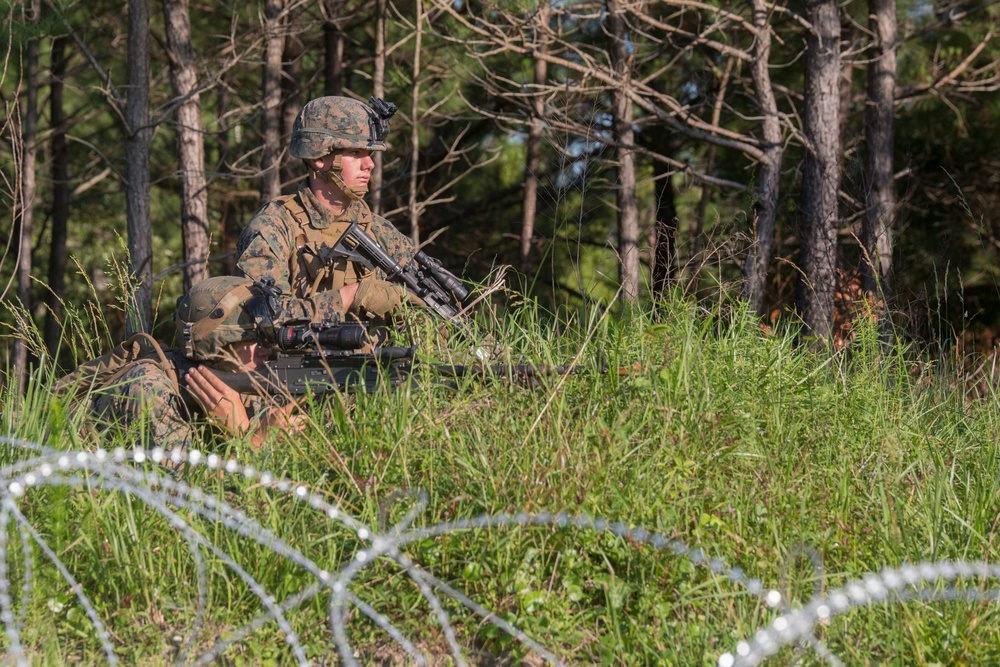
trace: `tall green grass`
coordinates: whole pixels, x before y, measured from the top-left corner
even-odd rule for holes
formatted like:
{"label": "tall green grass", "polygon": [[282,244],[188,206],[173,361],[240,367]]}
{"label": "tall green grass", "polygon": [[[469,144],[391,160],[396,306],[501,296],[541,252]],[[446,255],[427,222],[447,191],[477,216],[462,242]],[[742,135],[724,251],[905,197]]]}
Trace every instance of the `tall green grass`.
{"label": "tall green grass", "polygon": [[[549,318],[528,304],[507,315],[483,315],[483,323],[504,346],[503,360],[559,364],[575,358],[581,371],[524,385],[462,379],[450,389],[426,373],[398,390],[358,395],[351,401],[316,399],[309,404],[310,423],[302,434],[275,436],[258,452],[239,440],[205,447],[304,484],[372,526],[391,526],[412,505],[394,500],[404,490],[425,492],[430,500],[417,525],[503,512],[565,511],[600,516],[661,532],[783,591],[792,605],[864,573],[910,561],[953,559],[1000,561],[995,535],[1000,515],[996,394],[971,400],[956,377],[902,344],[886,351],[875,328],[860,323],[856,341],[842,353],[822,353],[796,346],[794,330],[764,333],[750,314],[729,304],[712,308],[676,297],[650,311],[588,312]],[[454,533],[408,546],[412,559],[523,629],[570,664],[710,665],[777,613],[739,585],[668,551],[576,528],[509,528]],[[126,664],[168,664],[193,619],[197,572],[183,541],[165,519],[136,499],[95,489],[33,489],[22,501],[23,509],[92,596]],[[996,605],[970,602],[913,602],[854,611],[819,628],[818,636],[847,664],[945,665],[997,662],[1000,628]],[[292,500],[247,481],[198,468],[184,472],[184,480],[226,500],[332,571],[351,558],[361,542]],[[0,434],[69,449],[129,447],[143,434],[95,433],[85,410],[51,396],[52,370],[44,359],[23,397],[6,390],[0,397]],[[23,637],[38,663],[103,663],[100,647],[72,594],[51,566],[39,562]],[[447,651],[443,636],[415,587],[389,565],[375,565],[361,576],[355,591],[433,654]],[[308,576],[267,549],[195,516],[185,517],[281,600],[311,583]],[[202,648],[260,612],[261,605],[247,587],[206,554],[210,569],[208,617],[197,643]],[[519,643],[448,602],[468,654],[528,659]],[[322,596],[289,616],[318,664],[334,663]],[[288,663],[291,657],[272,623],[226,654],[232,664]],[[398,655],[382,631],[356,617],[348,628],[363,657]],[[14,547],[9,556],[17,588],[25,564]],[[805,544],[823,559],[820,574],[801,554]],[[464,354],[454,341],[433,355]],[[10,448],[0,454],[5,464],[25,455]],[[772,660],[785,665],[795,653],[788,647]],[[73,314],[70,330],[95,326]],[[820,664],[810,652],[804,664]]]}

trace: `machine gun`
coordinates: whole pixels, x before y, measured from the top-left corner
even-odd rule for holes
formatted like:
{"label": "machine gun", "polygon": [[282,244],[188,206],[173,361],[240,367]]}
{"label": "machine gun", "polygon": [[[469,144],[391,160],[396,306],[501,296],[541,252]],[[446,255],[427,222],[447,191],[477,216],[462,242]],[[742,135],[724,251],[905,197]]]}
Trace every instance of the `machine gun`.
{"label": "machine gun", "polygon": [[[381,385],[392,387],[402,384],[411,373],[415,349],[410,347],[371,345],[378,342],[366,326],[360,323],[337,324],[298,322],[267,330],[267,341],[279,349],[275,358],[269,359],[256,371],[245,373],[212,372],[230,387],[241,393],[266,394],[284,394],[295,396],[343,391],[373,391]],[[358,352],[366,346],[370,347],[371,352]]]}
{"label": "machine gun", "polygon": [[298,323],[274,328],[274,343],[280,351],[275,359],[268,359],[259,370],[248,373],[230,373],[211,371],[229,386],[242,393],[300,396],[336,392],[371,392],[380,387],[394,388],[402,384],[414,373],[430,373],[438,386],[455,388],[457,379],[471,376],[483,381],[499,380],[531,385],[541,377],[575,372],[575,367],[556,365],[479,364],[465,365],[435,363],[421,364],[415,358],[415,347],[373,345],[370,352],[358,352],[359,348],[372,343],[373,339],[367,327],[359,323],[335,324]]}

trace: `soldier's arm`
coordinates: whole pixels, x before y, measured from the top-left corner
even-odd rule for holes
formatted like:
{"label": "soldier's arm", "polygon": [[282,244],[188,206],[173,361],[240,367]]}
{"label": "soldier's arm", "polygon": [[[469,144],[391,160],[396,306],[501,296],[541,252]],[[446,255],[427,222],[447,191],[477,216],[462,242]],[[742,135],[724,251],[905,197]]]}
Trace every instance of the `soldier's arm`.
{"label": "soldier's arm", "polygon": [[335,323],[341,321],[352,303],[357,286],[336,290],[329,290],[317,293],[307,298],[297,298],[290,282],[290,263],[293,259],[295,250],[293,242],[287,235],[292,223],[283,219],[280,211],[265,206],[250,222],[242,232],[237,245],[238,258],[235,274],[255,280],[262,280],[267,277],[272,277],[283,295],[278,301],[280,311],[278,324],[284,321],[293,320],[325,321]]}
{"label": "soldier's arm", "polygon": [[246,277],[256,281],[269,277],[274,279],[276,286],[286,295],[293,293],[290,277],[289,265],[294,253],[293,241],[288,238],[289,224],[283,220],[281,214],[271,206],[267,206],[257,213],[242,231],[237,243],[238,258],[235,269],[236,275]]}
{"label": "soldier's arm", "polygon": [[416,251],[411,240],[400,232],[387,220],[379,216],[373,216],[373,223],[371,229],[371,234],[383,249],[398,262],[403,265],[411,260]]}
{"label": "soldier's arm", "polygon": [[153,363],[138,363],[123,375],[113,386],[101,391],[96,397],[92,405],[95,412],[104,420],[127,428],[141,421],[147,429],[150,445],[169,449],[188,449],[195,437],[196,432],[182,398],[177,392],[174,382]]}
{"label": "soldier's arm", "polygon": [[314,322],[338,323],[342,321],[352,304],[354,295],[358,288],[356,283],[337,290],[328,290],[317,293],[308,298],[278,297],[277,304],[280,312],[274,322],[280,327],[285,321],[299,320],[306,320]]}

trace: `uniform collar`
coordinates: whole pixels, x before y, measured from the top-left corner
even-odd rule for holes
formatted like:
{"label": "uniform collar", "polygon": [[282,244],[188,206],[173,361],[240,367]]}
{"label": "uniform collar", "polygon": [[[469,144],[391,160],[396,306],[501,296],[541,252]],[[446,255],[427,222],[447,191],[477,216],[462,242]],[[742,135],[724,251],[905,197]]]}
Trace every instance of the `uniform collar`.
{"label": "uniform collar", "polygon": [[358,222],[362,227],[366,228],[371,217],[370,210],[363,200],[352,201],[343,214],[335,215],[325,206],[321,203],[308,185],[303,183],[298,190],[299,197],[308,216],[310,225],[317,229],[324,229],[336,222]]}

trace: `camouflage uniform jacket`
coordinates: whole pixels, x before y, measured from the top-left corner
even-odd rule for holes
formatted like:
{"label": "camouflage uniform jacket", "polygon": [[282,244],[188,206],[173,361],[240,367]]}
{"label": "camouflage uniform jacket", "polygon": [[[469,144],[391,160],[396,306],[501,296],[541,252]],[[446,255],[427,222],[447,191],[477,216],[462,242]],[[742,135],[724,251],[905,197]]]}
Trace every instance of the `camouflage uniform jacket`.
{"label": "camouflage uniform jacket", "polygon": [[346,313],[338,289],[364,279],[370,272],[361,265],[341,259],[325,259],[325,251],[332,247],[351,223],[356,222],[377,241],[387,253],[402,264],[408,262],[415,252],[411,242],[382,217],[373,215],[364,201],[354,201],[343,214],[336,216],[320,203],[306,184],[294,194],[277,198],[258,211],[241,233],[237,245],[238,260],[235,274],[257,280],[271,276],[284,295],[280,302],[282,321],[301,319],[334,323],[341,321]]}
{"label": "camouflage uniform jacket", "polygon": [[[143,444],[153,447],[188,449],[202,441],[198,421],[203,416],[200,407],[187,390],[180,387],[177,380],[197,364],[183,356],[180,351],[167,348],[163,351],[173,369],[165,369],[153,359],[134,361],[109,385],[96,389],[91,396],[90,409],[98,419],[102,428],[137,428],[143,439]],[[243,400],[249,418],[262,414],[267,405],[266,400],[256,396],[244,395]]]}

